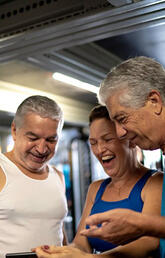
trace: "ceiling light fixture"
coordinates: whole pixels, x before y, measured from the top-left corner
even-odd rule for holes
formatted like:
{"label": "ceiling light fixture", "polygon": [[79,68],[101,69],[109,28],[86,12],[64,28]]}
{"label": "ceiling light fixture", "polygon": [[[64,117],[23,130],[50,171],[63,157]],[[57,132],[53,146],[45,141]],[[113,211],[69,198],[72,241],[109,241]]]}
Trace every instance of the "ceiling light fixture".
{"label": "ceiling light fixture", "polygon": [[54,72],[56,73],[52,73],[54,74],[52,75],[54,79],[60,81],[71,85],[94,93],[97,94],[99,89],[98,87],[87,83],[83,82],[79,80],[65,75],[57,72]]}

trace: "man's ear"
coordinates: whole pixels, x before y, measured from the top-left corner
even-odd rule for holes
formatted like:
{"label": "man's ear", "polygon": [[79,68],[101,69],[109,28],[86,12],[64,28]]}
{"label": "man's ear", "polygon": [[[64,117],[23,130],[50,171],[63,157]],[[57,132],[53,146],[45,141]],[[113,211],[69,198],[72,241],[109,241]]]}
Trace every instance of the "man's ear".
{"label": "man's ear", "polygon": [[162,111],[163,104],[161,96],[159,92],[160,91],[155,90],[151,90],[148,96],[148,97],[147,101],[150,106],[150,109],[152,109],[156,115],[160,115]]}
{"label": "man's ear", "polygon": [[12,122],[11,127],[11,132],[14,142],[16,139],[16,126],[14,122]]}

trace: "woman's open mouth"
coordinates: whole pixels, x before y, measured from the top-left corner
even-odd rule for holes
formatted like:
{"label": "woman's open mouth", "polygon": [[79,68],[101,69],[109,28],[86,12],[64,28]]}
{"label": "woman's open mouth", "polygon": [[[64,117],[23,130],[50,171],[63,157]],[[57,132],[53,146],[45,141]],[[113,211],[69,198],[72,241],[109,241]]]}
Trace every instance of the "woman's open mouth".
{"label": "woman's open mouth", "polygon": [[115,155],[108,155],[103,157],[102,158],[102,163],[104,167],[105,167],[109,166],[111,162],[115,157]]}

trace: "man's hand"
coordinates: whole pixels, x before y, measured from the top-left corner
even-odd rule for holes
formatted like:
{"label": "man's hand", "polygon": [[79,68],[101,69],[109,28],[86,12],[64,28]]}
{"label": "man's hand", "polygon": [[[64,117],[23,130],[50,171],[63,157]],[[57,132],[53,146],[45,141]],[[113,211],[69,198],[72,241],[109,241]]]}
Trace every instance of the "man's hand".
{"label": "man's hand", "polygon": [[[96,214],[91,216],[86,219],[86,224],[90,226],[90,228],[86,230],[81,231],[80,233],[85,236],[95,237],[100,238],[106,241],[108,241],[114,244],[125,244],[138,238],[142,236],[143,236],[144,233],[140,226],[141,225],[141,221],[143,217],[142,213],[135,212],[131,210],[125,209],[116,209],[114,210],[109,211],[102,213]],[[97,227],[98,224],[102,224],[101,227]]]}

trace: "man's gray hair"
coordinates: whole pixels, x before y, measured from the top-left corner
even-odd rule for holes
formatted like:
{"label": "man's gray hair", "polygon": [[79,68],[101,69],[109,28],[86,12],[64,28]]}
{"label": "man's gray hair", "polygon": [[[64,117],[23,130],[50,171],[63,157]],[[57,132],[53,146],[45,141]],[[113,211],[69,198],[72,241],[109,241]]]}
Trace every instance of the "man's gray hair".
{"label": "man's gray hair", "polygon": [[59,105],[53,100],[45,96],[35,95],[34,95],[25,99],[19,106],[17,110],[13,121],[15,124],[16,128],[20,128],[22,125],[24,121],[25,116],[29,113],[34,113],[44,118],[51,118],[51,119],[59,121],[60,125],[61,130],[62,129],[63,123],[63,113]]}
{"label": "man's gray hair", "polygon": [[109,72],[104,80],[101,84],[100,89],[98,95],[98,99],[101,105],[105,105],[108,98],[117,92],[123,90],[123,94],[120,95],[120,104],[129,107],[138,108],[143,107],[147,99],[148,95],[151,90],[157,90],[160,94],[163,102],[165,103],[165,70],[161,64],[151,58],[141,56],[139,57],[131,58],[123,62],[114,68]]}

